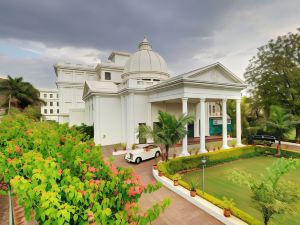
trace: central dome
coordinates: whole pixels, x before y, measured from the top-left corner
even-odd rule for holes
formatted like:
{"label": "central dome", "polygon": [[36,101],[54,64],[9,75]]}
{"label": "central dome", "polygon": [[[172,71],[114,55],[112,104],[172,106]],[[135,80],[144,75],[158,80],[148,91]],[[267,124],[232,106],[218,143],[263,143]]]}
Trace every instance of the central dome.
{"label": "central dome", "polygon": [[126,80],[131,78],[136,79],[150,79],[165,80],[169,78],[168,70],[167,69],[167,65],[164,59],[156,52],[152,51],[152,47],[146,38],[139,44],[139,50],[130,56],[126,63],[124,68],[124,72],[122,76],[123,80]]}

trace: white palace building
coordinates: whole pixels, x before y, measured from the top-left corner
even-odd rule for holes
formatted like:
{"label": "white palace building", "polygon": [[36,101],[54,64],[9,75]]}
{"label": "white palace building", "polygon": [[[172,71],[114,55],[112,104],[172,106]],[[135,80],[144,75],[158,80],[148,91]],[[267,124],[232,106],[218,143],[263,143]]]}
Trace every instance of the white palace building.
{"label": "white palace building", "polygon": [[128,149],[133,144],[141,141],[137,138],[138,126],[144,124],[152,126],[157,121],[158,111],[163,110],[175,115],[188,114],[194,115],[195,119],[194,123],[188,126],[188,135],[183,139],[182,155],[188,155],[187,148],[187,136],[200,137],[200,152],[205,152],[205,136],[210,136],[214,127],[220,125],[223,138],[223,148],[228,148],[227,139],[227,126],[230,121],[226,111],[226,100],[231,99],[236,100],[236,123],[237,145],[241,145],[241,112],[240,108],[241,92],[246,86],[243,81],[232,73],[220,63],[210,65],[176,76],[171,77],[168,71],[166,62],[157,52],[153,51],[152,47],[146,38],[138,45],[138,51],[133,54],[121,52],[112,52],[106,63],[101,63],[96,66],[60,63],[54,65],[56,74],[59,99],[59,122],[71,125],[79,125],[83,123],[94,126],[94,140],[96,144],[107,145],[117,143],[127,143]]}

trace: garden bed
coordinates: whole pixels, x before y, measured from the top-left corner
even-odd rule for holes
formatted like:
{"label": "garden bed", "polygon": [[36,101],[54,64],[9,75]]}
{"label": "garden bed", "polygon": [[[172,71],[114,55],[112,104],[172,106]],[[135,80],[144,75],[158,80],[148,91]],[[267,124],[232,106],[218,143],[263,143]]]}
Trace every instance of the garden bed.
{"label": "garden bed", "polygon": [[[178,158],[173,160],[166,162],[159,163],[158,167],[159,171],[163,172],[165,176],[171,180],[176,173],[182,173],[183,179],[179,181],[180,185],[188,189],[189,189],[189,185],[187,181],[184,177],[191,173],[199,173],[199,169],[202,167],[201,160],[204,155],[207,159],[206,167],[219,168],[221,171],[224,166],[229,165],[233,163],[238,161],[253,158],[254,162],[256,157],[265,156],[265,158],[277,159],[269,155],[276,155],[277,150],[273,148],[257,146],[244,146],[246,147],[236,148],[214,152],[205,153],[205,154],[191,156]],[[224,194],[217,195],[208,191],[203,195],[201,191],[197,191],[197,194],[201,196],[214,204],[220,206],[222,209],[223,201],[219,199],[223,196],[230,197],[226,195],[226,191]],[[235,207],[233,211],[233,214],[246,222],[250,224],[262,224],[261,222],[249,215],[248,209],[246,209],[247,213]],[[300,158],[300,153],[295,151],[286,150],[282,150],[281,154],[285,157],[293,157]],[[215,186],[220,189],[230,189],[231,185],[227,187],[223,188],[223,184],[217,182],[219,181],[218,177],[214,177]],[[249,201],[244,203],[249,205]],[[225,175],[221,175],[219,174],[220,178]],[[256,218],[257,214],[253,214]],[[200,182],[202,181],[198,176]],[[199,190],[199,185],[197,186],[198,190]],[[209,176],[207,174],[206,178]],[[208,172],[210,168],[208,168]],[[186,175],[183,173],[187,173]],[[239,205],[236,206],[240,207]]]}

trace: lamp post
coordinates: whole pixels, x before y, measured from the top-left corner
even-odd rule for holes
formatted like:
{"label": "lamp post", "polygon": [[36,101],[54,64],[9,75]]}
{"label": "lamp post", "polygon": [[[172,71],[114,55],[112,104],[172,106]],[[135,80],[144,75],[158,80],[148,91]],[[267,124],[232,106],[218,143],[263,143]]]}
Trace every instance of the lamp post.
{"label": "lamp post", "polygon": [[204,175],[205,165],[207,161],[205,157],[205,156],[201,159],[202,163],[202,192],[204,195]]}

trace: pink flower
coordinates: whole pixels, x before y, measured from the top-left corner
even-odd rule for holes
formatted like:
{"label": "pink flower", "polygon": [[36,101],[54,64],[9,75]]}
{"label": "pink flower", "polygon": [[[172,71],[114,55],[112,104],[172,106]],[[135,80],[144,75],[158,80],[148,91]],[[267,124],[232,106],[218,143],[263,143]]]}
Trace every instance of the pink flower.
{"label": "pink flower", "polygon": [[92,185],[93,184],[94,184],[98,186],[99,184],[100,186],[101,180],[95,180],[93,179],[88,182]]}
{"label": "pink flower", "polygon": [[89,166],[88,171],[93,173],[97,172],[97,169],[94,167],[90,167]]}
{"label": "pink flower", "polygon": [[126,184],[131,184],[131,180],[129,179],[128,179],[124,181]]}
{"label": "pink flower", "polygon": [[116,166],[112,164],[110,167],[111,172],[115,175],[118,175],[118,171]]}
{"label": "pink flower", "polygon": [[59,169],[57,170],[60,175],[62,175],[62,169]]}
{"label": "pink flower", "polygon": [[15,146],[15,150],[17,153],[21,152],[21,150],[19,146],[17,145]]}

